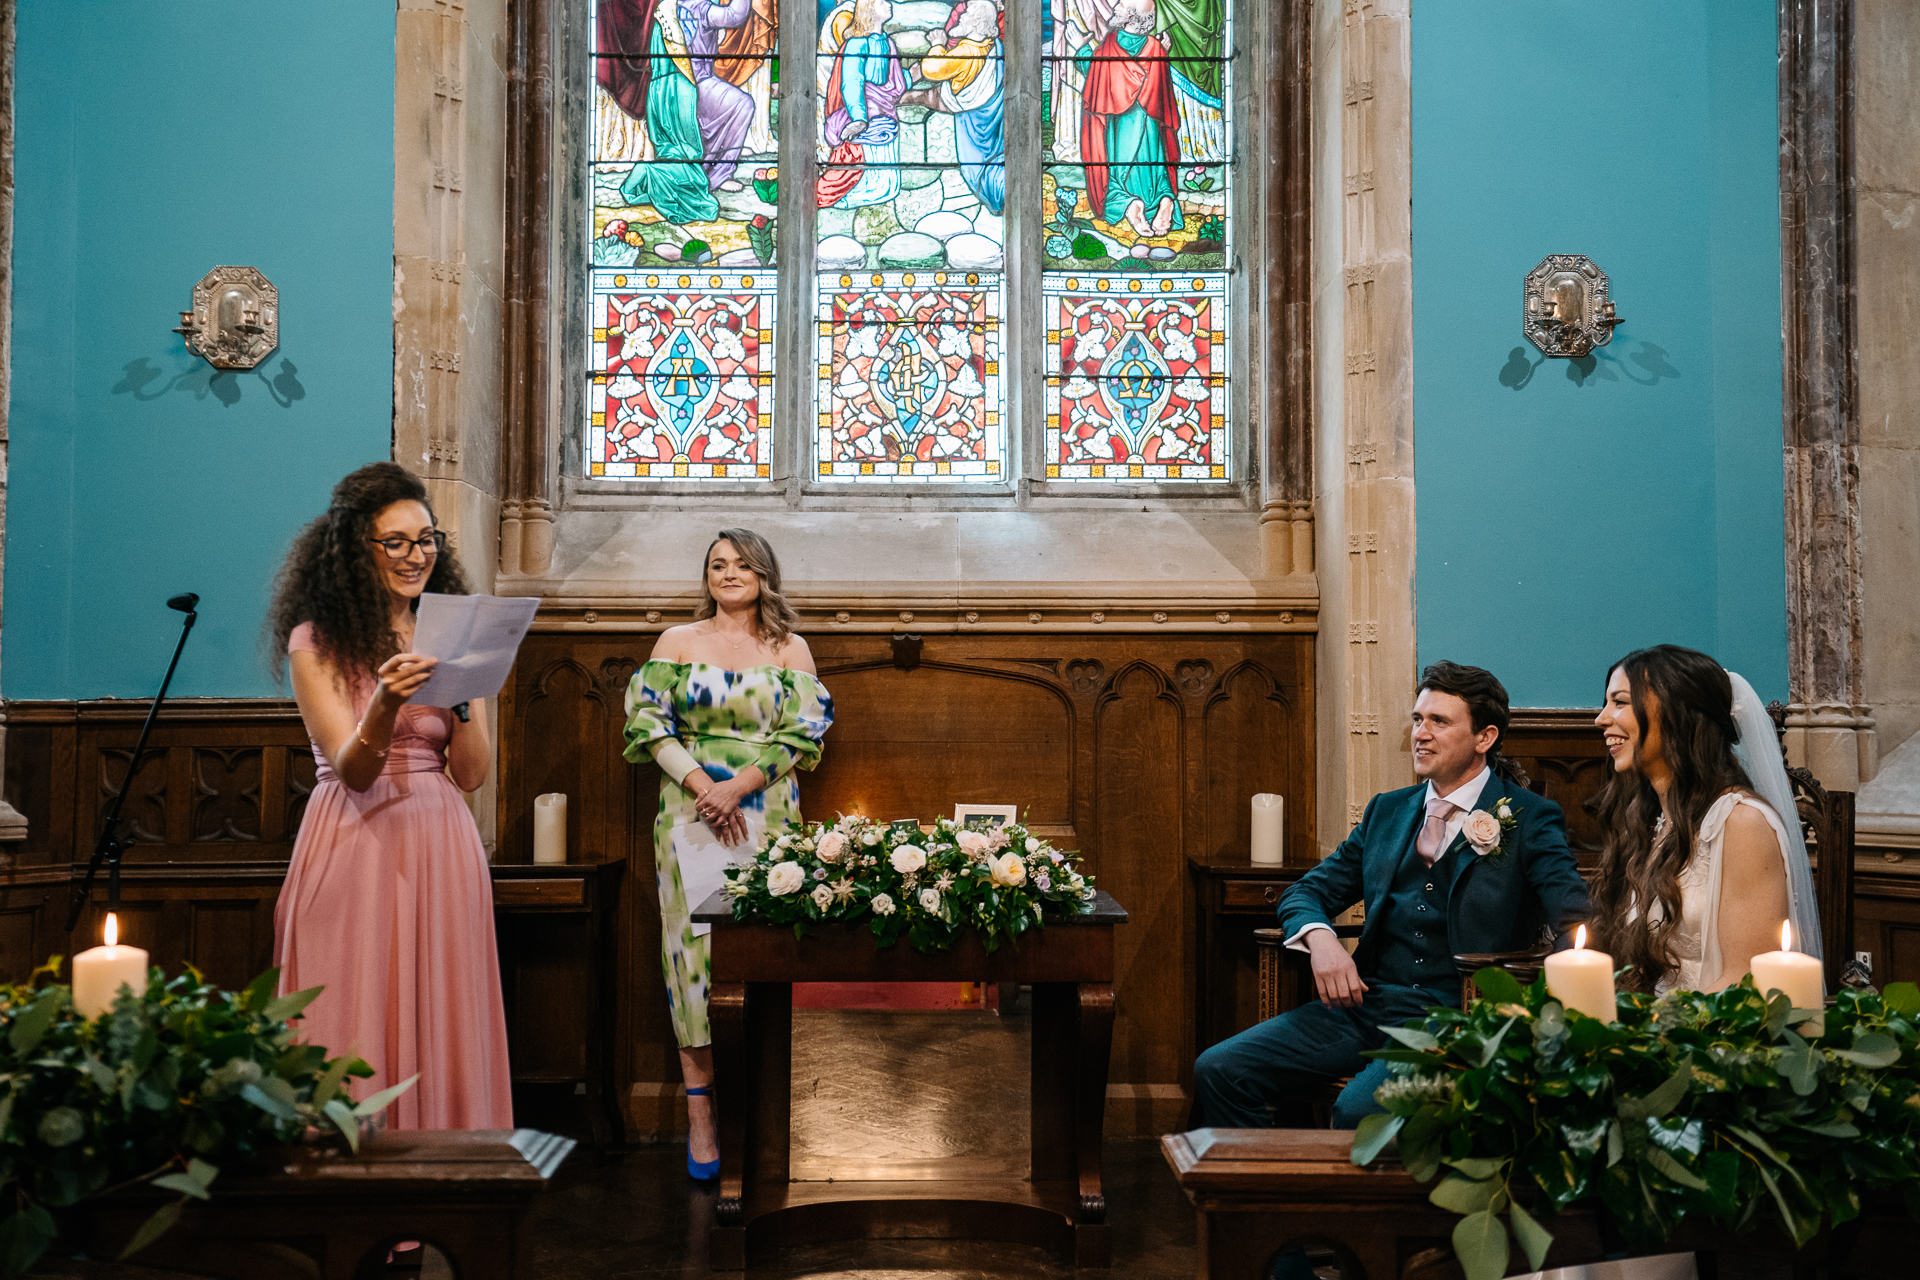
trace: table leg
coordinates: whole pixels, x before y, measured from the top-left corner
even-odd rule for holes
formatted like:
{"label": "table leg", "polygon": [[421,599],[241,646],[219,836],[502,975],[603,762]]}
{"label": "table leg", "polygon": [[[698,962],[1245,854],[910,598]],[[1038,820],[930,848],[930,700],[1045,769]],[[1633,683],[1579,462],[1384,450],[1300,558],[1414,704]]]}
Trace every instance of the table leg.
{"label": "table leg", "polygon": [[751,1182],[756,1186],[784,1188],[790,1180],[791,1127],[792,983],[755,983],[748,986],[750,1015],[747,1024],[747,1045],[754,1062],[754,1089],[749,1137],[751,1145]]}
{"label": "table leg", "polygon": [[1070,1213],[1075,1229],[1076,1266],[1107,1267],[1110,1257],[1102,1165],[1102,1143],[1113,1019],[1113,992],[1109,984],[1035,984],[1030,1094],[1031,1116],[1031,1179],[1036,1183],[1066,1183],[1074,1189]]}
{"label": "table leg", "polygon": [[709,1243],[710,1267],[717,1271],[741,1271],[746,1268],[743,1198],[754,1174],[750,1140],[753,1100],[759,1091],[748,1041],[748,985],[739,983],[719,983],[709,988],[708,1011],[714,1058],[721,1166],[719,1196]]}

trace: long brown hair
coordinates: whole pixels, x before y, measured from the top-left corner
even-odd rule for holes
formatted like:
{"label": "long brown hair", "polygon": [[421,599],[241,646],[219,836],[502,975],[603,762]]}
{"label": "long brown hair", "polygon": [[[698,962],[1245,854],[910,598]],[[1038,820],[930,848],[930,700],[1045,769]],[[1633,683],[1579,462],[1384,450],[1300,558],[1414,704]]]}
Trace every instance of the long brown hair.
{"label": "long brown hair", "polygon": [[[1750,781],[1732,753],[1740,734],[1733,718],[1733,691],[1726,671],[1708,654],[1680,646],[1660,645],[1631,652],[1607,670],[1625,672],[1641,736],[1631,768],[1615,773],[1594,804],[1605,834],[1600,863],[1591,885],[1596,946],[1629,970],[1620,979],[1627,989],[1649,991],[1676,964],[1669,948],[1683,911],[1679,878],[1693,854],[1699,826],[1714,802],[1731,789],[1752,790]],[[1648,735],[1657,722],[1660,759],[1670,774],[1665,809],[1668,826],[1657,841],[1654,833],[1662,811],[1661,799],[1644,774]]]}
{"label": "long brown hair", "polygon": [[[401,649],[393,627],[389,592],[380,577],[371,540],[373,523],[379,512],[397,501],[417,501],[433,515],[425,486],[418,478],[393,462],[379,462],[355,470],[335,486],[328,511],[300,530],[277,577],[268,620],[272,670],[277,681],[284,671],[288,638],[300,623],[312,622],[317,644],[338,668],[371,672]],[[438,554],[424,590],[444,594],[469,594],[469,587],[451,544]]]}
{"label": "long brown hair", "polygon": [[754,630],[760,641],[776,651],[783,647],[797,628],[799,616],[782,594],[780,567],[772,547],[764,537],[747,528],[721,529],[703,556],[700,578],[700,599],[695,611],[696,621],[714,617],[718,607],[710,592],[707,567],[711,560],[713,548],[721,541],[729,542],[759,582],[758,610]]}

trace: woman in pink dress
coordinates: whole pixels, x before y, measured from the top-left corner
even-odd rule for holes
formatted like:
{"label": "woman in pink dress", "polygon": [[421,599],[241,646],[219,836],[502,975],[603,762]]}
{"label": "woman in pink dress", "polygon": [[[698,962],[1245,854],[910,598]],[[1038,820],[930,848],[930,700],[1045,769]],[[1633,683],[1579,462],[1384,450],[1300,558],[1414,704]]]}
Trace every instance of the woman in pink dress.
{"label": "woman in pink dress", "polygon": [[391,1126],[406,1129],[502,1129],[512,1127],[509,1067],[487,858],[461,793],[483,784],[491,753],[484,709],[476,700],[465,722],[443,709],[407,705],[437,662],[410,652],[418,597],[425,591],[466,594],[464,575],[435,523],[422,482],[396,464],[379,462],[350,474],[335,487],[329,511],[300,532],[279,577],[271,618],[275,652],[289,655],[294,690],[319,768],[276,910],[275,954],[282,993],[322,985],[327,989],[306,1009],[303,1037],[336,1053],[354,1051],[375,1069],[361,1095],[421,1075],[388,1111]]}

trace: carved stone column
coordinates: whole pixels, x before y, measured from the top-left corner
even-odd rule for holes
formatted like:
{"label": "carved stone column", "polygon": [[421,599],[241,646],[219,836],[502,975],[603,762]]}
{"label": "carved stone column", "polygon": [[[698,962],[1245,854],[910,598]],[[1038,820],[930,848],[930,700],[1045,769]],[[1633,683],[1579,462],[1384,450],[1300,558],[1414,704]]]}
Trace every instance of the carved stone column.
{"label": "carved stone column", "polygon": [[1320,847],[1324,855],[1343,837],[1371,795],[1412,780],[1404,724],[1416,664],[1412,580],[1414,557],[1410,193],[1410,52],[1408,0],[1319,0],[1314,19],[1316,200],[1315,308],[1318,420],[1327,425],[1317,442],[1316,508],[1322,549],[1319,708]]}
{"label": "carved stone column", "polygon": [[1779,0],[1784,448],[1790,687],[1788,750],[1830,789],[1855,791],[1877,766],[1873,720],[1864,704],[1859,494],[1859,433],[1855,330],[1852,0]]}
{"label": "carved stone column", "polygon": [[499,566],[501,574],[539,576],[550,567],[553,551],[553,401],[550,321],[554,283],[553,191],[556,123],[555,39],[558,26],[553,0],[507,0],[506,247],[504,310],[504,406],[501,443],[503,479]]}
{"label": "carved stone column", "polygon": [[1261,306],[1267,358],[1254,372],[1254,393],[1266,408],[1260,415],[1264,445],[1260,461],[1262,546],[1265,575],[1270,579],[1314,574],[1312,274],[1312,0],[1292,0],[1269,11],[1267,29],[1268,88],[1263,108],[1267,168],[1263,186],[1265,208],[1260,230],[1267,262]]}
{"label": "carved stone column", "polygon": [[[14,131],[13,126],[15,31],[16,6],[14,0],[0,0],[0,586],[4,579],[4,541],[8,437],[7,411],[10,388],[11,289]],[[0,843],[23,840],[29,835],[26,818],[0,796]],[[0,778],[5,778],[5,704],[0,702]]]}

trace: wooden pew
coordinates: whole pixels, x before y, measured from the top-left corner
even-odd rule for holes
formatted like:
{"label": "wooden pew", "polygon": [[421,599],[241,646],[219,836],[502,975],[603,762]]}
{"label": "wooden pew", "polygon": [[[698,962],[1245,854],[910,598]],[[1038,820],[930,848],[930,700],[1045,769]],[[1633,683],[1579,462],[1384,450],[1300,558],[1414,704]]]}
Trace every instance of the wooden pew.
{"label": "wooden pew", "polygon": [[[461,1280],[532,1280],[535,1274],[526,1219],[534,1198],[573,1148],[575,1141],[532,1130],[387,1132],[364,1143],[358,1156],[310,1148],[295,1149],[287,1163],[274,1171],[217,1178],[210,1202],[191,1202],[174,1228],[131,1261],[226,1280],[354,1280],[383,1274],[387,1251],[400,1241],[421,1240],[444,1252]],[[152,1212],[174,1196],[143,1187],[85,1203],[71,1212],[62,1237],[94,1257],[113,1258]]]}

